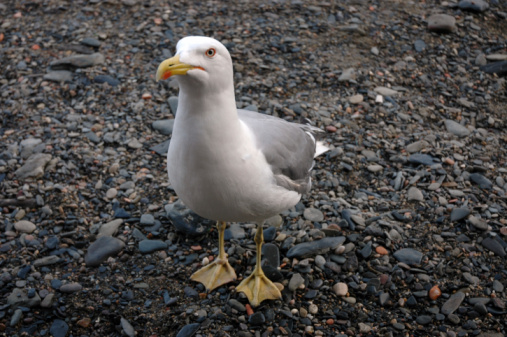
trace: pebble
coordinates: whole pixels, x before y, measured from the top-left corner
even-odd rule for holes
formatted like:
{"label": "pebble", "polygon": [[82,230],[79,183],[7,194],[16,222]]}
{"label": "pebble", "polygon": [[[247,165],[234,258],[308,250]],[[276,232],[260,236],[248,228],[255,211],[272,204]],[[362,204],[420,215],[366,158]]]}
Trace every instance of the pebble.
{"label": "pebble", "polygon": [[385,87],[377,87],[373,89],[375,92],[381,95],[390,97],[391,96],[396,96],[400,93],[398,91]]}
{"label": "pebble", "polygon": [[481,174],[479,173],[474,173],[470,174],[470,180],[476,184],[479,185],[480,188],[489,190],[492,188],[493,184],[492,182]]}
{"label": "pebble", "polygon": [[118,230],[119,227],[123,224],[124,220],[122,219],[116,219],[102,225],[99,229],[99,231],[97,237],[99,238],[103,236],[112,236],[116,234]]}
{"label": "pebble", "polygon": [[50,332],[53,337],[64,337],[66,336],[69,329],[69,328],[68,324],[64,321],[59,319],[55,319],[52,323],[50,328]]}
{"label": "pebble", "polygon": [[469,129],[462,125],[452,120],[448,119],[444,121],[447,131],[459,137],[466,137],[468,136],[472,133]]}
{"label": "pebble", "polygon": [[407,194],[407,197],[409,201],[424,201],[424,196],[422,192],[416,187],[410,187]]}
{"label": "pebble", "polygon": [[448,315],[454,313],[458,308],[461,304],[465,298],[465,294],[461,292],[456,292],[455,294],[451,295],[451,297],[445,302],[441,308],[441,313],[445,315]]}
{"label": "pebble", "polygon": [[327,238],[324,238],[320,240],[309,242],[301,243],[293,247],[287,252],[286,256],[290,258],[294,258],[295,257],[300,258],[304,258],[313,256],[327,252],[327,251],[335,249],[339,246],[345,241],[345,237],[331,237]]}
{"label": "pebble", "polygon": [[333,284],[333,289],[334,293],[338,296],[346,296],[348,293],[348,288],[347,284],[342,282],[339,282],[334,285]]}
{"label": "pebble", "polygon": [[78,54],[63,58],[64,59],[57,60],[50,63],[51,70],[64,70],[76,68],[84,68],[91,67],[97,65],[103,64],[105,61],[105,57],[100,53],[94,53],[89,55],[83,54]]}
{"label": "pebble", "polygon": [[97,267],[109,257],[117,255],[125,246],[124,242],[116,238],[108,236],[102,236],[92,243],[88,248],[87,252],[85,256],[85,262],[87,266],[93,267]]}
{"label": "pebble", "polygon": [[36,225],[29,221],[25,220],[21,220],[21,221],[16,222],[14,226],[15,228],[18,232],[27,233],[32,233],[35,231],[36,227]]}
{"label": "pebble", "polygon": [[461,220],[465,218],[470,214],[470,210],[467,208],[455,208],[451,211],[450,220],[452,222],[456,222]]}
{"label": "pebble", "polygon": [[64,70],[54,70],[56,71],[51,71],[44,75],[43,78],[44,80],[56,82],[72,82],[74,74],[70,71]]}
{"label": "pebble", "polygon": [[315,208],[306,208],[304,211],[303,215],[307,221],[308,220],[314,222],[319,222],[324,220],[324,214],[319,209]]}
{"label": "pebble", "polygon": [[458,2],[458,6],[460,9],[479,12],[483,12],[487,10],[489,7],[489,3],[483,0],[462,0]]}
{"label": "pebble", "polygon": [[72,293],[80,291],[83,288],[81,284],[77,283],[69,283],[62,285],[59,289],[61,292],[66,293]]}
{"label": "pebble", "polygon": [[51,161],[53,155],[42,153],[37,153],[32,155],[27,159],[22,167],[15,171],[15,175],[20,179],[25,179],[29,177],[36,178],[41,177],[44,173],[45,166]]}
{"label": "pebble", "polygon": [[363,95],[359,94],[351,96],[349,99],[348,99],[351,104],[358,104],[362,102],[363,102],[364,98]]}
{"label": "pebble", "polygon": [[266,321],[264,314],[261,312],[256,312],[249,316],[248,323],[253,326],[258,326],[264,324]]}
{"label": "pebble", "polygon": [[505,249],[500,242],[491,237],[488,237],[483,240],[482,240],[481,244],[483,247],[501,257],[506,257],[507,253]]}
{"label": "pebble", "polygon": [[298,289],[299,289],[300,286],[304,284],[305,281],[303,277],[298,273],[294,273],[296,274],[293,274],[289,282],[288,288],[290,291],[294,291]]}
{"label": "pebble", "polygon": [[406,263],[408,265],[419,265],[421,262],[423,255],[422,253],[414,249],[410,248],[404,248],[394,252],[393,256],[400,262]]}
{"label": "pebble", "polygon": [[134,337],[136,334],[135,330],[128,320],[122,317],[121,316],[120,323],[124,333],[129,337]]}
{"label": "pebble", "polygon": [[98,75],[93,78],[94,83],[100,83],[98,84],[106,83],[113,87],[118,86],[121,82],[117,79],[111,76],[107,75]]}
{"label": "pebble", "polygon": [[456,19],[452,16],[445,14],[434,14],[427,18],[428,26],[428,30],[431,31],[441,33],[450,33],[456,30]]}
{"label": "pebble", "polygon": [[141,253],[151,253],[155,251],[168,249],[167,248],[167,243],[164,242],[159,240],[144,240],[139,242],[139,249]]}

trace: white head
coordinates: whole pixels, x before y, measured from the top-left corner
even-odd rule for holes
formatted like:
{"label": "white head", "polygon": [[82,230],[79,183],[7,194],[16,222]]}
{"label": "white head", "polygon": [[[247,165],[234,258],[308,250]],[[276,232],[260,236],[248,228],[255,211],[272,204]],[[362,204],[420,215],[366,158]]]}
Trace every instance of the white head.
{"label": "white head", "polygon": [[156,76],[157,81],[161,79],[166,79],[175,75],[181,89],[186,90],[192,90],[196,92],[203,90],[206,92],[215,93],[225,90],[229,90],[233,89],[233,70],[232,61],[229,52],[223,44],[213,38],[197,36],[192,36],[181,39],[177,44],[175,56],[162,62],[158,68]]}

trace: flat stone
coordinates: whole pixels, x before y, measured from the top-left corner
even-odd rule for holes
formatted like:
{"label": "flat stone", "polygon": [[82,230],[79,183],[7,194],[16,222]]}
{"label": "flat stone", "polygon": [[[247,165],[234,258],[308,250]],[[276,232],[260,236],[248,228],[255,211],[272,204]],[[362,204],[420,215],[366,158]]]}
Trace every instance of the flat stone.
{"label": "flat stone", "polygon": [[233,223],[226,229],[224,237],[226,241],[230,241],[228,240],[233,239],[239,240],[243,239],[247,236],[246,235],[244,228],[239,224],[237,223]]}
{"label": "flat stone", "polygon": [[493,184],[491,181],[481,174],[479,173],[471,173],[469,177],[470,181],[474,182],[475,184],[479,185],[480,188],[489,190],[490,189],[492,188]]}
{"label": "flat stone", "polygon": [[16,308],[20,306],[25,307],[32,307],[40,305],[41,299],[37,293],[37,291],[33,297],[29,297],[26,290],[18,288],[14,288],[11,293],[7,298],[7,302],[11,307]]}
{"label": "flat stone", "polygon": [[456,310],[457,310],[465,298],[465,294],[462,292],[456,292],[455,294],[451,295],[451,297],[445,302],[441,308],[441,313],[445,315],[447,315],[451,314]]}
{"label": "flat stone", "polygon": [[381,87],[378,87],[374,88],[374,91],[379,94],[385,96],[396,96],[400,93],[398,91],[385,87],[379,86]]}
{"label": "flat stone", "polygon": [[416,322],[421,325],[426,325],[432,322],[432,320],[431,316],[425,315],[421,315],[416,318]]}
{"label": "flat stone", "polygon": [[115,198],[117,196],[118,192],[119,191],[115,188],[111,188],[106,191],[106,198],[111,199]]}
{"label": "flat stone", "polygon": [[98,75],[93,78],[93,81],[96,83],[102,84],[103,83],[107,83],[112,86],[118,86],[121,82],[117,79],[111,76],[107,75]]}
{"label": "flat stone", "polygon": [[303,215],[307,221],[308,220],[314,222],[319,222],[324,220],[324,214],[319,209],[313,208],[306,208],[303,213]]}
{"label": "flat stone", "polygon": [[444,33],[450,33],[456,30],[456,19],[452,16],[445,14],[433,14],[427,19],[428,25],[428,30],[433,32]]}
{"label": "flat stone", "polygon": [[410,187],[407,193],[407,199],[410,201],[424,201],[424,195],[417,187],[413,186],[411,187]]}
{"label": "flat stone", "polygon": [[73,282],[75,283],[69,283],[62,285],[59,289],[61,292],[66,293],[72,293],[80,291],[83,288],[81,284],[77,283]]}
{"label": "flat stone", "polygon": [[43,79],[46,80],[54,82],[71,82],[73,79],[73,72],[65,70],[55,70],[49,72],[43,76]]}
{"label": "flat stone", "polygon": [[394,252],[393,256],[400,262],[404,263],[408,265],[419,265],[421,262],[423,255],[422,253],[414,249],[410,248],[404,248]]}
{"label": "flat stone", "polygon": [[357,79],[356,78],[356,72],[354,68],[350,68],[343,70],[341,75],[339,76],[338,80],[339,82],[343,82],[353,80]]}
{"label": "flat stone", "polygon": [[98,39],[93,38],[89,37],[85,37],[87,38],[83,38],[80,42],[81,44],[96,48],[100,47],[101,43]]}
{"label": "flat stone", "polygon": [[349,102],[352,104],[357,104],[363,102],[364,98],[364,96],[360,94],[356,94],[348,98]]}
{"label": "flat stone", "polygon": [[116,238],[109,236],[102,236],[92,243],[88,248],[87,252],[85,256],[85,262],[87,266],[95,267],[98,266],[108,258],[116,255],[124,248],[125,244],[124,242]]}
{"label": "flat stone", "polygon": [[79,54],[70,56],[59,60],[54,61],[50,64],[51,70],[57,70],[77,68],[85,68],[90,67],[96,65],[103,64],[105,61],[105,56],[99,53],[94,53],[92,54]]}
{"label": "flat stone", "polygon": [[488,237],[483,240],[482,240],[481,244],[483,247],[501,257],[505,257],[507,254],[501,243],[491,237]]}
{"label": "flat stone", "polygon": [[375,173],[378,172],[382,171],[385,168],[381,165],[377,164],[372,164],[367,167],[368,171]]}
{"label": "flat stone", "polygon": [[158,120],[153,122],[152,125],[153,129],[157,130],[160,133],[164,135],[171,135],[173,131],[174,123],[175,119],[167,119],[163,120]]}
{"label": "flat stone", "polygon": [[38,267],[42,266],[51,265],[56,263],[60,261],[61,258],[55,255],[50,255],[38,259],[34,261],[33,265],[35,266],[33,267]]}
{"label": "flat stone", "polygon": [[176,336],[177,337],[189,337],[194,336],[197,331],[199,330],[200,324],[198,323],[193,323],[185,325],[181,330],[180,330]]}
{"label": "flat stone", "polygon": [[484,231],[488,229],[488,225],[487,222],[472,215],[468,218],[468,220],[472,226],[477,229],[482,230]]}
{"label": "flat stone", "polygon": [[51,162],[52,156],[49,154],[41,153],[37,153],[30,156],[26,161],[22,167],[15,171],[15,175],[20,179],[24,179],[28,177],[37,178],[41,177],[44,173],[44,169],[47,163]]}
{"label": "flat stone", "polygon": [[272,267],[277,268],[280,266],[280,255],[279,250],[277,245],[269,243],[267,243],[262,246],[262,259],[266,261],[266,264]]}
{"label": "flat stone", "polygon": [[462,0],[458,3],[458,7],[463,10],[473,11],[478,12],[482,12],[486,11],[489,7],[489,3],[483,0]]}
{"label": "flat stone", "polygon": [[412,143],[408,145],[407,146],[406,148],[409,153],[415,153],[427,148],[429,145],[429,143],[423,140],[419,141],[417,141]]}
{"label": "flat stone", "polygon": [[17,231],[20,232],[27,233],[31,233],[35,231],[36,227],[36,225],[29,221],[25,220],[21,220],[17,222],[16,222],[14,226]]}
{"label": "flat stone", "polygon": [[294,291],[298,289],[305,281],[303,277],[298,273],[294,273],[296,274],[293,274],[290,280],[288,285],[288,289],[291,291]]}
{"label": "flat stone", "polygon": [[56,298],[56,297],[55,293],[50,293],[45,296],[40,305],[44,308],[48,308],[51,307],[54,302]]}
{"label": "flat stone", "polygon": [[161,156],[167,156],[167,154],[170,142],[170,139],[167,140],[159,144],[150,147],[150,151],[152,151],[160,155]]}
{"label": "flat stone", "polygon": [[413,154],[409,156],[408,161],[413,164],[420,164],[430,166],[434,164],[435,164],[434,158],[432,156],[425,154],[420,154],[416,153],[418,154]]}
{"label": "flat stone", "polygon": [[68,324],[64,321],[59,319],[55,319],[52,324],[50,328],[50,334],[54,337],[64,337],[66,336],[69,329],[69,328]]}
{"label": "flat stone", "polygon": [[140,220],[140,224],[146,226],[151,226],[155,224],[155,217],[151,214],[142,214]]}
{"label": "flat stone", "polygon": [[292,258],[296,257],[299,258],[304,258],[321,254],[325,253],[331,249],[335,249],[339,246],[345,241],[345,237],[341,236],[339,237],[327,237],[317,241],[307,242],[301,243],[291,248],[287,253],[287,257]]}
{"label": "flat stone", "polygon": [[498,62],[494,62],[484,65],[480,67],[481,70],[487,73],[494,73],[500,76],[504,76],[507,75],[507,61],[500,61]]}
{"label": "flat stone", "polygon": [[124,333],[129,337],[135,337],[136,333],[135,334],[135,330],[131,324],[128,320],[122,317],[121,316],[120,323],[120,324]]}
{"label": "flat stone", "polygon": [[452,222],[454,222],[462,220],[470,214],[470,210],[467,208],[455,208],[451,211],[450,220]]}
{"label": "flat stone", "polygon": [[155,251],[167,249],[167,245],[168,244],[163,241],[159,240],[144,240],[139,242],[139,249],[141,253],[151,253]]}
{"label": "flat stone", "polygon": [[472,133],[469,129],[462,125],[452,120],[449,120],[449,119],[444,121],[447,131],[459,137],[464,137],[468,136]]}

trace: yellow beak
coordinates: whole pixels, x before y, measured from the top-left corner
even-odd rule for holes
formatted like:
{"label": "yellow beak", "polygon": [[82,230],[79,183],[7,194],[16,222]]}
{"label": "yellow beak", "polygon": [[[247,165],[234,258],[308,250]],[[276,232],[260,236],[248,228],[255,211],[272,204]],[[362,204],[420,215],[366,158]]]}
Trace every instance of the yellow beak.
{"label": "yellow beak", "polygon": [[179,62],[180,57],[181,56],[177,55],[164,61],[160,64],[157,70],[156,77],[156,82],[162,79],[165,80],[172,76],[177,75],[185,75],[190,70],[197,68],[203,70],[203,67],[197,67],[187,64]]}

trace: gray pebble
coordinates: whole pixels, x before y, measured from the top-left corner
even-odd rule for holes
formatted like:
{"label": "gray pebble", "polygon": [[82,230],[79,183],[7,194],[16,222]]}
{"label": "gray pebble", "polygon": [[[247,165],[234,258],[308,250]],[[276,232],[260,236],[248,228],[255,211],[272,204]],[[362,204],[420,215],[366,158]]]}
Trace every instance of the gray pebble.
{"label": "gray pebble", "polygon": [[451,295],[451,297],[445,302],[441,308],[441,313],[445,315],[447,315],[451,314],[456,310],[457,310],[465,298],[465,294],[462,292],[456,292],[455,294]]}
{"label": "gray pebble", "polygon": [[141,253],[151,253],[155,251],[167,249],[167,245],[165,242],[158,240],[144,240],[139,242],[139,249]]}
{"label": "gray pebble", "polygon": [[320,240],[316,241],[301,243],[291,248],[287,253],[287,257],[291,258],[295,257],[300,258],[304,258],[317,255],[318,254],[323,254],[331,249],[335,249],[345,241],[345,237],[341,236],[342,237],[334,237],[324,238]]}
{"label": "gray pebble", "polygon": [[419,265],[421,262],[423,255],[422,253],[414,249],[410,248],[406,248],[398,250],[392,255],[399,261],[405,263],[409,265]]}
{"label": "gray pebble", "polygon": [[88,248],[87,252],[85,256],[85,262],[87,266],[95,267],[98,266],[108,258],[108,257],[117,255],[125,246],[124,242],[116,238],[109,236],[102,236],[92,243]]}
{"label": "gray pebble", "polygon": [[324,214],[318,209],[314,208],[306,208],[304,211],[303,216],[304,214],[305,219],[314,222],[318,222],[323,221],[324,218]]}

